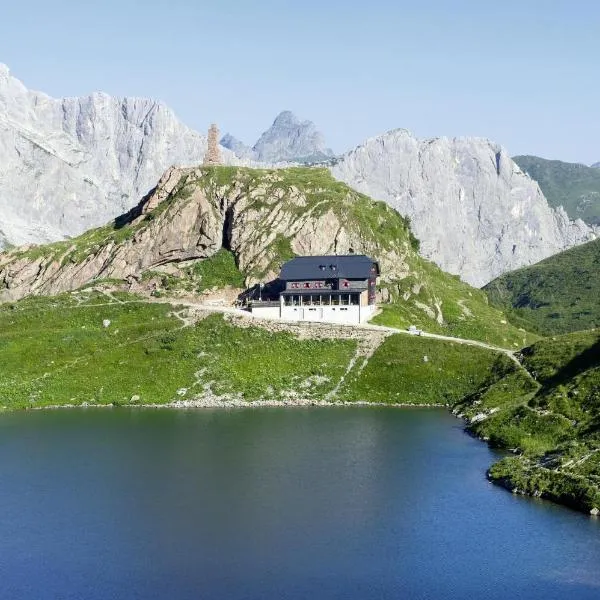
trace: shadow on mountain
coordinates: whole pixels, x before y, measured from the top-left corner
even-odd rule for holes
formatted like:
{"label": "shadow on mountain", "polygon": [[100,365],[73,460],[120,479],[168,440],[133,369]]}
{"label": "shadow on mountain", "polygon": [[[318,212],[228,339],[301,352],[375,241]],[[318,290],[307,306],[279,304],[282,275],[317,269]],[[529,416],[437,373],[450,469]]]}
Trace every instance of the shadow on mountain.
{"label": "shadow on mountain", "polygon": [[590,347],[582,352],[568,363],[553,376],[543,383],[548,386],[556,386],[564,383],[591,368],[600,367],[600,339]]}
{"label": "shadow on mountain", "polygon": [[140,202],[127,212],[115,218],[113,222],[113,227],[116,231],[128,225],[141,215],[143,211],[143,208],[150,198],[158,188],[154,187],[144,195]]}

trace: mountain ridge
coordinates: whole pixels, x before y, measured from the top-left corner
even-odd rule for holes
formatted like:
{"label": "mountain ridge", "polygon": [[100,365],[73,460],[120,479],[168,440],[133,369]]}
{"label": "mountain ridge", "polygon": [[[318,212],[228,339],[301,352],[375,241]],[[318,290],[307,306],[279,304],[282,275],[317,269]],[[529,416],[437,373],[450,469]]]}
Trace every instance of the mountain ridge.
{"label": "mountain ridge", "polygon": [[[475,138],[417,140],[401,129],[373,138],[339,158],[331,157],[321,135],[310,121],[302,121],[285,110],[261,138],[261,157],[326,162],[334,176],[369,195],[386,202],[411,219],[425,257],[476,286],[484,284],[503,272],[535,262],[559,250],[592,239],[595,231],[581,222],[571,223],[564,211],[550,210],[536,183],[520,174],[500,145]],[[5,68],[0,71],[0,205],[0,240],[7,246],[51,241],[72,237],[101,224],[132,208],[154,185],[164,171],[172,165],[191,166],[200,163],[206,150],[206,137],[184,126],[165,105],[154,100],[119,98],[98,92],[81,98],[54,99],[42,93],[31,92]],[[246,147],[232,137],[226,138],[245,158],[239,158],[229,149],[222,148],[223,163],[259,166]]]}
{"label": "mountain ridge", "polygon": [[[9,243],[16,245],[61,239],[78,234],[93,226],[98,225],[132,207],[156,182],[167,166],[174,164],[195,164],[201,161],[206,149],[206,138],[183,125],[166,105],[158,101],[139,98],[115,98],[101,92],[95,92],[87,96],[55,99],[43,93],[29,90],[4,67],[0,71],[0,208],[2,212],[0,230]],[[239,162],[232,153],[224,149],[225,162]]]}
{"label": "mountain ridge", "polygon": [[515,164],[503,147],[484,138],[435,138],[418,140],[407,129],[397,129],[370,139],[332,162],[331,172],[337,179],[374,198],[384,201],[410,219],[415,235],[420,239],[422,255],[437,263],[443,270],[458,275],[472,285],[481,286],[502,273],[537,261],[570,246],[593,239],[597,233],[581,220],[572,222],[563,210],[550,208],[538,185]]}

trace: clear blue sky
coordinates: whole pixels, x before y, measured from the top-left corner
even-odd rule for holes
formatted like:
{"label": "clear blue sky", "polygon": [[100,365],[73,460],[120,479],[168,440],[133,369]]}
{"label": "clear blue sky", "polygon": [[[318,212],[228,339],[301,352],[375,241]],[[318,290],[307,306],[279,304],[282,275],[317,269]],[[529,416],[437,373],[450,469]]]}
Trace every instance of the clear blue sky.
{"label": "clear blue sky", "polygon": [[65,0],[7,1],[0,22],[0,59],[29,87],[57,96],[80,95],[99,90],[115,95],[148,96],[166,101],[186,124],[203,131],[212,120],[247,143],[252,143],[281,110],[288,109],[316,122],[335,151],[342,152],[372,136],[397,127],[407,128],[419,137],[472,135],[488,137],[505,145],[512,154],[526,153],[587,163],[600,161],[600,2],[591,0],[395,0],[296,0],[292,1],[106,0],[95,2]]}

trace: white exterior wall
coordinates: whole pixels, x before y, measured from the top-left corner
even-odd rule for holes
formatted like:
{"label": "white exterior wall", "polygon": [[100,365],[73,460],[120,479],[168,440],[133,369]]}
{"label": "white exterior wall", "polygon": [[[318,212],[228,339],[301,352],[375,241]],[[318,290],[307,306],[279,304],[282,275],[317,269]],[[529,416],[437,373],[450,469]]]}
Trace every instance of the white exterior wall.
{"label": "white exterior wall", "polygon": [[377,308],[375,304],[368,304],[364,306],[359,307],[361,308],[361,318],[360,322],[365,322],[372,317],[375,313]]}
{"label": "white exterior wall", "polygon": [[308,321],[327,322],[347,324],[357,324],[367,321],[375,312],[375,305],[359,306],[360,305],[334,306],[325,305],[321,306],[283,306],[278,307],[270,306],[269,307],[253,306],[251,312],[258,317],[269,319],[279,319],[291,321]]}
{"label": "white exterior wall", "polygon": [[374,306],[361,307],[357,305],[341,306],[283,306],[281,318],[286,320],[301,321],[314,321],[353,324],[357,324],[365,321],[372,316],[374,310]]}
{"label": "white exterior wall", "polygon": [[280,319],[280,306],[268,306],[264,307],[260,306],[253,306],[251,310],[252,314],[262,318],[273,319]]}

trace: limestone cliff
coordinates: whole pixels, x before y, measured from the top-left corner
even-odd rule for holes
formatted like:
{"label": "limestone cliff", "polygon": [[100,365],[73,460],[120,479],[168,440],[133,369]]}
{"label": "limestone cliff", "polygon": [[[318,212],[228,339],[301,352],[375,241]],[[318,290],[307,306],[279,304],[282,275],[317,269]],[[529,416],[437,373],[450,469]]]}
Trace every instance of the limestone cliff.
{"label": "limestone cliff", "polygon": [[[102,224],[134,206],[154,185],[165,169],[172,165],[192,165],[200,162],[206,149],[206,138],[190,129],[178,120],[170,109],[156,101],[138,98],[114,98],[100,92],[84,97],[55,99],[42,93],[31,91],[10,74],[6,66],[0,66],[0,248],[3,240],[12,244],[38,243],[80,234],[88,228]],[[224,149],[225,162],[236,162],[234,154]]]}
{"label": "limestone cliff", "polygon": [[594,238],[595,231],[580,220],[571,221],[563,210],[550,208],[536,182],[522,172],[502,147],[484,139],[470,138],[418,140],[405,130],[396,130],[372,139],[343,156],[330,170],[336,178],[376,199],[383,200],[410,219],[412,229],[421,242],[421,254],[437,263],[443,270],[456,274],[473,285],[480,286],[506,271],[534,263],[566,248]]}

